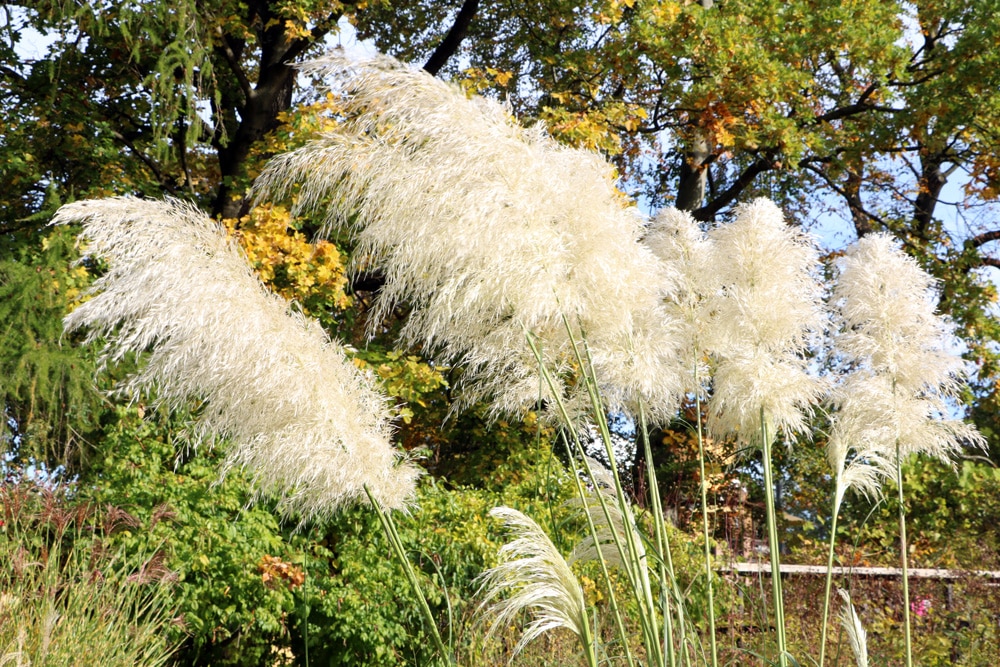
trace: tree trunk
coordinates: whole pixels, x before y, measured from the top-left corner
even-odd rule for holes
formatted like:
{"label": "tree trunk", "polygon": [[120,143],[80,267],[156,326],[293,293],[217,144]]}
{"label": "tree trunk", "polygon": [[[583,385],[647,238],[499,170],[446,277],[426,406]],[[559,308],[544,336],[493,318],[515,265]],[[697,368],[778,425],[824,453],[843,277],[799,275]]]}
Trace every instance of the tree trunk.
{"label": "tree trunk", "polygon": [[921,172],[918,184],[918,194],[914,204],[914,231],[920,240],[929,241],[934,212],[944,185],[947,181],[947,176],[941,168],[946,159],[939,153],[931,153],[921,150]]}
{"label": "tree trunk", "polygon": [[704,200],[707,180],[707,162],[709,155],[707,142],[702,132],[698,131],[692,141],[689,149],[685,152],[679,175],[678,192],[676,200],[676,208],[686,211],[694,211],[700,208]]}

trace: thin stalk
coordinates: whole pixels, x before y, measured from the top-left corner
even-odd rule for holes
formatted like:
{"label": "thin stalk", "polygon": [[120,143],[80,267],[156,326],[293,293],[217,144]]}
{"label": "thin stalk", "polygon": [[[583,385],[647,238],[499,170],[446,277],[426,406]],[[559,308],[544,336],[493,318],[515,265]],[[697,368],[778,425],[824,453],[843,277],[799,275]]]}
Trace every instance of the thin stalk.
{"label": "thin stalk", "polygon": [[702,529],[703,528],[705,569],[708,599],[709,626],[712,667],[718,667],[718,654],[717,650],[713,584],[713,572],[711,564],[711,556],[709,540],[709,526],[707,500],[707,494],[708,482],[706,477],[700,392],[696,391],[700,388],[697,360],[695,366],[695,373],[697,432],[701,486]]}
{"label": "thin stalk", "polygon": [[[839,511],[839,492],[835,490],[835,498],[834,509],[832,519],[825,586],[822,627],[821,631],[819,667],[823,667],[824,663],[829,617],[829,611],[832,583],[832,569],[834,561],[836,533]],[[837,480],[838,487],[841,480]]]}
{"label": "thin stalk", "polygon": [[639,546],[636,542],[636,531],[631,529],[635,525],[631,510],[631,504],[624,494],[624,488],[620,481],[602,401],[594,379],[592,362],[584,340],[584,348],[587,352],[586,363],[581,353],[575,336],[565,316],[562,318],[573,350],[583,376],[610,464],[615,486],[616,499],[626,523],[625,538],[629,553],[629,559],[622,562],[635,568],[634,576],[641,586],[640,606],[645,605],[646,612],[640,614],[642,624],[648,638],[647,645],[651,660],[660,665],[665,664],[657,626],[654,621],[656,606],[653,599],[646,558],[639,555]]}
{"label": "thin stalk", "polygon": [[763,449],[764,480],[771,568],[772,594],[774,604],[780,667],[788,667],[788,657],[784,623],[784,614],[781,581],[779,545],[774,497],[774,489],[771,458],[771,438],[769,433],[765,414],[762,407],[761,412],[761,433]]}
{"label": "thin stalk", "polygon": [[309,651],[308,622],[310,609],[307,592],[307,588],[309,580],[305,551],[303,551],[303,571],[306,575],[303,582],[302,591],[302,612],[303,634],[304,658],[304,666],[309,667],[310,663],[309,658]]}
{"label": "thin stalk", "polygon": [[900,443],[897,438],[896,447],[896,477],[898,492],[900,541],[901,547],[902,578],[904,601],[903,609],[904,617],[904,632],[906,655],[906,667],[912,667],[912,646],[909,591],[908,584],[908,549],[906,531],[906,522],[903,486],[903,475],[901,461]]}
{"label": "thin stalk", "polygon": [[[671,667],[677,665],[674,653],[674,635],[666,583],[670,580],[676,588],[676,580],[673,576],[672,561],[669,551],[669,542],[666,534],[664,518],[649,438],[644,409],[640,403],[639,409],[641,430],[650,496],[654,519],[656,546],[659,563],[661,586],[661,613],[663,617],[664,628],[663,645]],[[683,603],[681,599],[677,599],[678,616],[683,630]],[[668,569],[665,559],[671,564]],[[683,638],[681,644],[683,652]]]}
{"label": "thin stalk", "polygon": [[[629,636],[625,629],[622,615],[618,607],[613,584],[608,567],[600,548],[597,548],[597,555],[605,581],[608,587],[609,601],[619,634],[620,639],[625,649],[627,662],[630,667],[635,667],[634,659],[628,642]],[[583,503],[584,514],[586,518],[590,532],[596,543],[598,534],[594,523],[587,506],[587,497],[578,473],[573,462],[573,452],[569,451],[569,459],[573,468],[572,472],[577,488],[578,493]],[[574,437],[577,446],[587,470],[591,470],[582,454],[582,447],[578,440]],[[600,501],[607,516],[607,510],[602,499]],[[587,473],[593,479],[592,473]],[[601,494],[597,493],[599,499]]]}
{"label": "thin stalk", "polygon": [[599,667],[599,663],[597,653],[595,640],[596,632],[596,612],[595,615],[595,628],[593,634],[588,623],[585,618],[582,629],[584,634],[582,638],[585,649],[585,656],[589,667]]}
{"label": "thin stalk", "polygon": [[[539,364],[540,371],[555,401],[560,414],[585,465],[587,464],[583,449],[575,432],[572,428],[572,423],[561,396],[548,370],[545,366],[540,352],[530,332],[525,331],[527,341]],[[626,659],[629,667],[636,667],[629,643],[629,636],[625,629],[622,615],[618,606],[610,573],[602,552],[598,547],[597,554],[603,577],[608,587],[609,601],[621,641],[626,653]],[[586,505],[587,497],[581,481],[573,463],[573,452],[569,451],[569,462],[574,467],[572,475],[579,495],[584,505],[584,514],[591,534],[596,542],[598,538],[598,533]],[[613,525],[601,493],[597,494],[608,525]],[[611,530],[620,554],[624,553],[618,541],[617,535]],[[566,443],[570,451],[569,442],[567,438]]]}
{"label": "thin stalk", "polygon": [[418,599],[418,606],[433,640],[441,661],[446,664],[453,664],[451,653],[444,645],[436,622],[420,586],[415,573],[396,530],[392,520],[372,494],[369,488],[365,484],[364,489],[379,519],[385,534],[397,558],[402,566],[412,588]]}

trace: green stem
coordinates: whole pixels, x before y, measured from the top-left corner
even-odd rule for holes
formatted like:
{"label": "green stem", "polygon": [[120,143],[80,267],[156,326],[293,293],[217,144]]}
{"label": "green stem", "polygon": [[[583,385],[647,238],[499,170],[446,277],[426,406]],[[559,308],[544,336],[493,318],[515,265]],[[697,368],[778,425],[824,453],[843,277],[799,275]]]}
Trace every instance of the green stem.
{"label": "green stem", "polygon": [[[836,533],[839,511],[839,505],[838,498],[835,498],[832,520],[829,546],[824,598],[823,615],[820,645],[820,654],[819,667],[823,667],[824,663],[829,616],[829,612],[832,583],[832,570],[835,553],[835,545]],[[839,496],[839,492],[835,491],[835,496]],[[839,486],[839,478],[837,482]]]}
{"label": "green stem", "polygon": [[779,550],[779,544],[774,496],[774,488],[771,457],[771,440],[763,408],[761,408],[761,433],[763,449],[764,484],[771,568],[772,591],[775,614],[779,655],[779,663],[781,667],[788,667],[788,657],[785,633]]}
{"label": "green stem", "polygon": [[908,582],[908,547],[907,542],[902,467],[900,445],[897,439],[896,448],[896,465],[899,511],[899,520],[901,555],[902,569],[904,629],[906,656],[906,667],[912,667],[912,648],[910,606]]}
{"label": "green stem", "polygon": [[585,656],[589,667],[598,667],[597,647],[594,639],[594,635],[589,626],[589,622],[585,619],[582,625],[584,635],[582,639],[585,649]]}
{"label": "green stem", "polygon": [[[631,648],[628,642],[629,636],[625,629],[623,617],[618,606],[614,590],[614,585],[610,575],[606,561],[598,543],[598,533],[592,517],[587,506],[587,496],[573,461],[574,453],[569,450],[569,457],[572,468],[572,474],[576,484],[578,493],[583,503],[584,514],[591,534],[598,547],[596,551],[604,579],[608,587],[610,607],[615,618],[620,640],[625,650],[627,663],[631,667],[635,667],[634,659],[631,652]],[[582,458],[583,456],[583,450],[578,440],[573,437]],[[592,480],[594,474],[588,473]],[[586,466],[586,457],[582,460]],[[570,449],[567,441],[567,449]]]}
{"label": "green stem", "polygon": [[420,586],[412,566],[390,516],[384,510],[375,498],[366,484],[364,489],[379,519],[385,534],[397,558],[402,566],[412,588],[418,599],[420,612],[430,633],[435,645],[441,661],[446,664],[453,664],[450,651],[448,651],[442,639],[436,622]]}
{"label": "green stem", "polygon": [[[676,667],[676,658],[674,652],[674,634],[671,614],[668,602],[670,597],[666,590],[668,580],[676,589],[676,580],[673,574],[672,561],[662,508],[651,448],[649,441],[644,408],[640,405],[641,436],[643,441],[648,483],[654,520],[657,553],[658,557],[661,583],[661,613],[663,617],[664,629],[663,641],[665,653],[671,667]],[[683,601],[678,597],[675,603],[677,605],[679,621],[683,628]],[[681,640],[681,651],[685,649]]]}
{"label": "green stem", "polygon": [[[717,651],[713,583],[713,575],[711,553],[709,541],[709,526],[707,500],[708,482],[706,476],[700,394],[696,394],[697,433],[701,486],[702,525],[704,541],[704,553],[708,600],[710,644],[711,649],[712,667],[718,667],[718,656]],[[697,362],[695,368],[695,387],[699,386]]]}
{"label": "green stem", "polygon": [[[650,661],[654,664],[664,665],[664,658],[657,625],[655,621],[656,606],[653,600],[647,560],[644,554],[640,555],[640,546],[629,500],[625,496],[618,472],[604,410],[593,371],[592,361],[584,338],[585,360],[568,320],[563,315],[563,321],[575,356],[580,368],[610,464],[615,488],[615,496],[625,524],[625,544],[629,554],[622,553],[622,563],[632,574],[638,603],[646,610],[640,614],[640,620],[647,639],[646,643]],[[665,554],[670,558],[669,548]],[[672,562],[668,565],[673,572]]]}
{"label": "green stem", "polygon": [[[561,395],[557,390],[555,383],[544,363],[543,357],[530,332],[525,331],[527,342],[538,362],[540,371],[552,395],[568,433],[572,436],[572,440],[582,459],[585,466],[589,470],[585,454],[576,433]],[[626,631],[622,614],[618,606],[614,590],[614,584],[611,578],[606,561],[600,548],[597,548],[597,554],[603,577],[608,588],[609,602],[629,667],[636,667],[629,642],[629,635]],[[590,533],[598,546],[598,533],[592,517],[587,507],[587,496],[573,462],[574,455],[569,446],[569,438],[566,443],[575,484],[584,507],[584,513]],[[598,492],[597,496],[609,526],[613,525],[602,494]],[[623,560],[624,552],[614,531],[612,530],[616,545]],[[587,473],[593,478],[592,472]]]}

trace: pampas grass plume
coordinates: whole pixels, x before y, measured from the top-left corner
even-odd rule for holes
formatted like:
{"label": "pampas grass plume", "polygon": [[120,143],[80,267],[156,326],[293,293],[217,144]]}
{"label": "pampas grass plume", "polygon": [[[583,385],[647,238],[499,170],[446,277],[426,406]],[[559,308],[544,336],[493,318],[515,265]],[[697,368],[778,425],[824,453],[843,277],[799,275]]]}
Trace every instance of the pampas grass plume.
{"label": "pampas grass plume", "polygon": [[[595,459],[587,457],[587,469],[592,475],[590,486],[584,493],[584,497],[571,500],[569,504],[584,508],[595,528],[596,534],[587,534],[574,548],[570,555],[569,563],[601,560],[610,565],[625,566],[618,544],[626,541],[626,530],[632,533],[637,550],[635,557],[642,568],[646,566],[646,551],[630,510],[624,514],[616,496],[614,476],[611,472]],[[603,507],[598,494],[603,496]]]}
{"label": "pampas grass plume", "polygon": [[[323,210],[328,227],[352,231],[359,246],[356,256],[381,269],[386,279],[377,304],[382,315],[404,300],[413,307],[401,334],[404,342],[424,345],[442,363],[463,364],[464,404],[490,399],[495,413],[517,413],[539,401],[538,362],[525,341],[526,332],[535,339],[556,379],[572,375],[576,365],[571,340],[586,341],[603,395],[610,408],[635,406],[640,399],[657,414],[672,415],[679,392],[677,374],[668,370],[676,357],[669,319],[661,308],[660,263],[640,242],[643,218],[615,187],[615,171],[600,155],[560,145],[540,130],[519,127],[505,107],[385,58],[355,64],[331,55],[306,64],[303,70],[332,79],[334,92],[343,95],[344,123],[300,149],[272,160],[256,184],[258,196],[297,196],[297,210]],[[560,389],[573,404],[571,384]]]}
{"label": "pampas grass plume", "polygon": [[955,346],[951,325],[935,312],[935,281],[898,247],[888,234],[872,234],[864,237],[846,253],[833,294],[837,330],[835,350],[840,362],[851,368],[840,391],[840,423],[847,423],[848,440],[862,444],[866,450],[880,450],[885,458],[893,457],[898,443],[902,456],[921,452],[948,462],[965,445],[984,447],[985,441],[973,427],[957,419],[945,418],[950,411],[948,400],[956,395],[965,373],[962,359],[949,350]]}
{"label": "pampas grass plume", "polygon": [[[516,510],[506,507],[497,507],[490,511],[491,516],[501,520],[514,537],[501,548],[499,554],[500,564],[480,575],[482,598],[480,613],[493,618],[486,637],[494,636],[498,630],[513,622],[523,612],[527,612],[532,619],[515,648],[514,654],[519,652],[531,641],[551,629],[560,628],[568,629],[582,639],[588,635],[586,603],[583,590],[568,564],[545,533],[531,518]],[[504,593],[512,593],[508,598],[500,599]]]}
{"label": "pampas grass plume", "polygon": [[841,623],[847,635],[857,667],[868,667],[867,642],[866,632],[852,603],[849,593],[841,588],[837,590],[844,602],[841,614]]}
{"label": "pampas grass plume", "polygon": [[93,284],[92,297],[65,318],[66,329],[88,328],[90,340],[105,338],[104,360],[117,361],[132,353],[147,353],[139,371],[120,388],[126,394],[154,393],[163,404],[175,409],[201,399],[195,430],[200,438],[225,438],[234,441],[224,469],[239,467],[249,470],[261,492],[280,496],[282,509],[306,519],[331,513],[346,503],[365,498],[364,485],[387,508],[402,508],[412,495],[417,472],[391,445],[387,404],[370,379],[359,372],[318,325],[261,285],[224,231],[194,207],[176,200],[153,201],[125,198],[76,202],[60,209],[54,223],[81,223],[88,253],[106,260],[108,271]]}
{"label": "pampas grass plume", "polygon": [[716,270],[714,243],[709,240],[688,212],[669,207],[658,212],[642,241],[662,263],[664,268],[660,279],[665,281],[665,308],[669,317],[675,322],[675,337],[682,356],[681,362],[687,369],[685,376],[690,378],[683,389],[687,392],[704,392],[701,379],[709,376],[704,362],[706,337],[713,324],[712,298],[721,288]]}
{"label": "pampas grass plume", "polygon": [[709,428],[718,436],[736,435],[745,442],[757,442],[761,432],[761,411],[766,415],[770,432],[796,433],[807,428],[806,414],[822,392],[822,384],[807,372],[804,354],[811,337],[823,330],[824,320],[821,305],[821,287],[815,277],[818,267],[818,253],[810,239],[786,224],[778,207],[764,198],[738,207],[734,221],[711,230],[710,239],[715,243],[715,270],[722,288],[710,304],[715,311],[709,348],[717,359],[713,394],[709,404]]}

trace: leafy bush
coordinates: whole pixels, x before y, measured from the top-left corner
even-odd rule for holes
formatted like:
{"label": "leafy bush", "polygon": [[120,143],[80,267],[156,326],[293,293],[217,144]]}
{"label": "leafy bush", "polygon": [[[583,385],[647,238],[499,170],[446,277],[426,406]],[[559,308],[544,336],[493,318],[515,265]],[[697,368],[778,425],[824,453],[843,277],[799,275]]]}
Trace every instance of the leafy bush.
{"label": "leafy bush", "polygon": [[195,452],[171,434],[182,429],[182,424],[158,418],[143,420],[135,410],[118,409],[113,423],[108,425],[102,447],[106,455],[90,469],[81,487],[81,495],[98,503],[116,505],[130,512],[146,529],[121,531],[114,536],[114,543],[122,549],[142,551],[157,546],[164,554],[164,564],[178,576],[173,592],[181,624],[171,630],[171,640],[180,643],[179,663],[197,665],[262,665],[275,646],[287,645],[286,616],[296,608],[293,592],[286,586],[276,586],[265,580],[267,556],[280,558],[284,562],[295,562],[299,556],[286,541],[282,526],[267,504],[251,505],[251,485],[236,472],[219,482],[220,449],[205,447]]}

